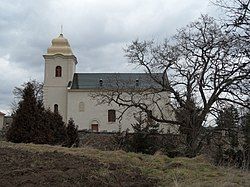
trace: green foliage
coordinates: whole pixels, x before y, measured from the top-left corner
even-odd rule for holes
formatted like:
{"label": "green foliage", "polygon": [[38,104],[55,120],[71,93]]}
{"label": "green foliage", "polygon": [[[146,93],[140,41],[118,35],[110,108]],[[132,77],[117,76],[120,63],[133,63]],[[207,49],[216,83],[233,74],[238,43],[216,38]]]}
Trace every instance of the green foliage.
{"label": "green foliage", "polygon": [[222,110],[219,113],[218,119],[217,120],[217,124],[219,129],[223,129],[227,131],[228,131],[228,133],[230,144],[233,147],[237,147],[239,143],[238,140],[239,115],[237,110],[232,104],[230,107],[226,107]]}
{"label": "green foliage", "polygon": [[16,88],[14,91],[15,94],[21,98],[15,110],[12,115],[13,117],[13,122],[7,132],[6,135],[7,140],[12,142],[19,143],[23,142],[24,143],[31,143],[29,142],[40,144],[60,144],[66,141],[67,136],[66,131],[66,127],[60,115],[56,113],[54,113],[49,110],[45,110],[42,103],[41,90],[39,84],[35,81],[25,83],[23,86],[25,88]]}
{"label": "green foliage", "polygon": [[[247,132],[249,132],[247,125],[247,114],[240,120],[238,109],[233,106],[223,108],[219,113],[217,120],[217,124],[218,126],[214,129],[218,131],[217,136],[214,137],[215,141],[215,145],[217,146],[215,150],[216,155],[215,156],[215,163],[221,165],[230,165],[235,166],[239,168],[247,168],[249,164],[249,158],[248,147]],[[244,143],[242,135],[244,135],[246,142]]]}
{"label": "green foliage", "polygon": [[42,128],[43,127],[36,128],[38,122],[41,120],[39,114],[39,109],[38,103],[35,96],[35,89],[33,84],[29,82],[25,85],[25,87],[21,95],[22,99],[19,103],[17,108],[13,115],[13,122],[7,133],[7,140],[18,143],[23,142],[27,143],[31,142],[36,138],[37,140],[37,130]]}
{"label": "green foliage", "polygon": [[243,116],[242,125],[245,138],[245,141],[246,145],[250,146],[250,110]]}
{"label": "green foliage", "polygon": [[202,127],[202,118],[200,115],[202,109],[198,107],[197,106],[193,98],[190,98],[190,99],[186,101],[184,105],[177,110],[176,111],[176,116],[177,120],[181,123],[179,130],[181,134],[185,135],[186,139],[184,143],[185,145],[185,149],[186,149],[184,154],[189,157],[193,157],[197,155],[200,151],[202,147],[202,142],[203,136],[206,136],[206,133],[202,132],[206,130]]}
{"label": "green foliage", "polygon": [[46,143],[51,144],[61,144],[67,141],[66,126],[62,119],[62,117],[60,114],[56,113],[53,112],[49,110],[46,110],[42,113],[45,115],[43,115],[41,124],[50,132],[49,138]]}
{"label": "green foliage", "polygon": [[69,147],[73,147],[71,146],[78,147],[79,145],[79,139],[78,132],[78,128],[75,124],[73,119],[71,117],[70,120],[69,119],[68,124],[66,128],[67,137],[67,141],[66,146]]}
{"label": "green foliage", "polygon": [[222,109],[219,113],[219,118],[218,116],[217,122],[218,126],[224,128],[233,128],[237,126],[239,121],[239,115],[237,109],[238,108],[235,108],[232,104],[230,107],[226,107]]}
{"label": "green foliage", "polygon": [[143,118],[141,114],[137,119],[137,123],[133,124],[132,123],[133,130],[134,128],[134,133],[130,141],[131,142],[128,142],[130,149],[130,151],[148,154],[154,154],[158,149],[158,144],[157,137],[153,135],[155,135],[159,133],[159,124],[147,118]]}
{"label": "green foliage", "polygon": [[242,124],[243,132],[245,140],[244,148],[245,152],[245,163],[244,167],[250,169],[250,110],[248,110],[244,115],[242,120]]}

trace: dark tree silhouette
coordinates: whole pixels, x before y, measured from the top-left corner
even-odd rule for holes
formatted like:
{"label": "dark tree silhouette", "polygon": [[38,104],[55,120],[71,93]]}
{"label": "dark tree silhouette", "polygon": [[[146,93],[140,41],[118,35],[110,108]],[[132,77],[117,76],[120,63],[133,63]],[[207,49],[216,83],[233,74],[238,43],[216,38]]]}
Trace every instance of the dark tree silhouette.
{"label": "dark tree silhouette", "polygon": [[71,117],[70,120],[69,120],[66,128],[67,136],[67,142],[66,146],[69,147],[73,147],[71,146],[78,147],[79,145],[79,139],[78,132],[78,128],[75,124],[73,119]]}
{"label": "dark tree silhouette", "polygon": [[29,142],[40,144],[61,144],[66,141],[67,136],[66,133],[66,127],[64,123],[60,114],[54,113],[49,110],[45,110],[42,100],[42,84],[35,81],[24,83],[22,88],[15,88],[14,93],[19,100],[12,115],[13,117],[13,122],[9,128],[6,134],[7,140],[17,143],[23,142],[24,143],[31,143]]}
{"label": "dark tree silhouette", "polygon": [[237,110],[234,106],[231,105],[230,107],[226,107],[222,109],[219,113],[217,120],[218,129],[223,130],[228,132],[229,142],[231,147],[233,148],[238,146],[239,144],[238,140],[239,126],[239,114]]}
{"label": "dark tree silhouette", "polygon": [[37,128],[39,120],[40,121],[41,121],[40,116],[41,111],[43,110],[42,107],[38,101],[35,95],[35,89],[34,85],[30,82],[29,82],[25,84],[25,88],[21,91],[19,93],[21,100],[18,104],[18,106],[16,110],[13,114],[13,122],[6,134],[7,136],[7,140],[18,143],[23,142],[27,143],[35,141],[36,143],[40,143],[39,136],[39,129],[42,130],[42,126]]}
{"label": "dark tree silhouette", "polygon": [[245,159],[244,159],[245,161],[243,167],[243,168],[248,169],[250,169],[250,110],[249,110],[243,115],[242,122],[242,126],[245,139],[245,143],[244,147],[245,151],[245,155],[244,153]]}

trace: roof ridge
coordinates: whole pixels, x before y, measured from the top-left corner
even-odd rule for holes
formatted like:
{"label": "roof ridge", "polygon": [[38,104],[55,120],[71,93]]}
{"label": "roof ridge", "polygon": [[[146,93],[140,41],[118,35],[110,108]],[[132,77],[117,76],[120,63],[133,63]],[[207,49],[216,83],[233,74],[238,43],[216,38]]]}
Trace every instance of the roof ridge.
{"label": "roof ridge", "polygon": [[[126,73],[122,72],[123,73],[117,72],[119,73],[111,72],[98,72],[100,73],[96,72],[91,73],[93,72],[87,72],[85,73],[73,73],[76,74],[150,74],[148,73],[144,73],[140,72],[136,73],[137,72],[133,73],[135,72],[131,73],[128,73],[124,72]],[[162,73],[151,73],[154,74],[164,74]]]}

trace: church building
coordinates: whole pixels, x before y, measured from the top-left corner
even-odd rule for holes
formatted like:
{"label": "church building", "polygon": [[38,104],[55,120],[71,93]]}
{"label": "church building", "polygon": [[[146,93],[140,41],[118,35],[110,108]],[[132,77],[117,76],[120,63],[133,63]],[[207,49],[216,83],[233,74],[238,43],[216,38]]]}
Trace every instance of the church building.
{"label": "church building", "polygon": [[[123,131],[129,129],[132,133],[132,126],[136,121],[133,115],[135,110],[131,109],[125,112],[122,119],[118,121],[117,117],[119,114],[121,107],[115,104],[98,104],[92,94],[100,91],[101,89],[110,87],[110,81],[115,77],[119,76],[119,78],[126,81],[130,81],[133,86],[149,86],[152,82],[148,81],[148,74],[144,73],[76,73],[76,66],[78,62],[76,57],[73,53],[68,41],[61,33],[58,37],[52,40],[52,45],[47,49],[47,53],[43,56],[45,60],[44,89],[44,104],[46,108],[50,108],[52,111],[59,112],[62,116],[64,121],[66,122],[72,117],[79,130],[87,130],[95,132],[112,132]],[[164,114],[169,118],[173,118],[168,108],[164,104],[170,99],[162,97],[162,108],[164,108]],[[176,132],[176,129],[165,124],[161,124],[161,127],[164,128],[164,132]]]}

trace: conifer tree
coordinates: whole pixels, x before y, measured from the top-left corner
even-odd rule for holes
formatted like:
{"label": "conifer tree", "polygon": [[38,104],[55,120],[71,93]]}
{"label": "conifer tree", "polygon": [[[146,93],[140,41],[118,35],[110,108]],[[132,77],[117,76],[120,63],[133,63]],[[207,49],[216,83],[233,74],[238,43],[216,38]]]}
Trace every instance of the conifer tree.
{"label": "conifer tree", "polygon": [[11,126],[7,132],[7,140],[18,143],[22,142],[27,143],[31,142],[35,139],[33,138],[36,137],[36,140],[39,141],[37,135],[37,122],[40,121],[39,116],[39,108],[35,95],[35,90],[34,85],[30,82],[28,82],[23,90],[22,94],[21,95],[21,100],[18,105],[18,107],[14,113],[13,114],[13,122]]}
{"label": "conifer tree", "polygon": [[248,169],[250,169],[250,110],[249,110],[244,114],[242,122],[243,131],[245,140],[244,151],[245,149],[245,162],[244,167]]}
{"label": "conifer tree", "polygon": [[229,140],[232,147],[237,147],[239,142],[238,141],[238,134],[237,136],[238,131],[239,115],[237,109],[233,106],[229,106],[231,107],[224,108],[221,112],[220,110],[219,116],[217,120],[218,127],[224,129],[228,131],[229,136]]}
{"label": "conifer tree", "polygon": [[42,99],[42,84],[35,81],[24,83],[23,88],[15,88],[14,94],[20,99],[13,112],[13,122],[7,132],[6,135],[7,140],[17,143],[31,143],[29,142],[40,144],[62,144],[66,142],[67,138],[66,130],[66,126],[62,119],[61,115],[58,113],[54,113],[49,110],[45,110]]}
{"label": "conifer tree", "polygon": [[137,117],[136,118],[137,122],[135,124],[131,124],[134,131],[134,134],[132,138],[131,142],[129,142],[131,151],[149,154],[153,154],[157,151],[158,147],[156,138],[153,136],[151,135],[159,134],[159,124],[152,120],[147,117],[143,116],[141,112],[140,115]]}
{"label": "conifer tree", "polygon": [[77,146],[78,148],[79,144],[78,128],[75,124],[73,119],[71,117],[70,120],[69,119],[68,124],[66,128],[67,136],[67,145],[65,146],[70,147],[72,147],[74,144],[76,148]]}
{"label": "conifer tree", "polygon": [[43,112],[44,115],[43,115],[41,124],[47,129],[47,133],[48,133],[46,138],[48,144],[62,144],[66,142],[67,141],[66,126],[64,122],[63,121],[62,117],[59,113],[55,113],[48,109]]}

